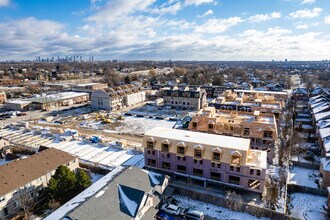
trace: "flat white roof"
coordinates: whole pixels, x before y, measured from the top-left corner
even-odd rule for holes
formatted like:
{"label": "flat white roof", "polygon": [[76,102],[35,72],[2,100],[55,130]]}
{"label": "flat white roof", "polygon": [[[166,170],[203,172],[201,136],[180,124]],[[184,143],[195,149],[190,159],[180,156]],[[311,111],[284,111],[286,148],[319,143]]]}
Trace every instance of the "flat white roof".
{"label": "flat white roof", "polygon": [[24,100],[9,100],[8,99],[7,104],[30,104],[31,102],[32,101]]}
{"label": "flat white roof", "polygon": [[179,141],[186,142],[190,142],[203,145],[207,145],[226,148],[241,150],[246,151],[249,149],[250,144],[250,140],[242,138],[212,134],[182,130],[176,129],[156,127],[144,134],[147,136],[162,138],[166,139],[166,138]]}
{"label": "flat white roof", "polygon": [[251,93],[255,93],[270,94],[275,94],[284,95],[288,95],[288,94],[287,92],[283,92],[277,91],[279,92],[275,91],[266,91],[250,90],[234,90],[234,92],[242,92]]}

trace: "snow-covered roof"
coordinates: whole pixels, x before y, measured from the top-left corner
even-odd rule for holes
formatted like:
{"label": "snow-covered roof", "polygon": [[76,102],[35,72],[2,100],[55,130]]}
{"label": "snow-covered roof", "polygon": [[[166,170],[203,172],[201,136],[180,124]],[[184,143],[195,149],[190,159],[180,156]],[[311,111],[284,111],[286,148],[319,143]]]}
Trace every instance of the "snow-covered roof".
{"label": "snow-covered roof", "polygon": [[[155,197],[161,194],[154,186],[162,186],[166,177],[165,175],[143,170],[136,167],[129,167],[109,183],[99,190],[96,195],[91,197],[86,201],[81,204],[71,212],[66,215],[72,219],[88,220],[93,219],[115,219],[128,220],[135,219],[139,211],[143,207],[144,207],[150,194],[154,195]],[[152,204],[156,206],[158,204]]]}
{"label": "snow-covered roof", "polygon": [[326,157],[322,157],[320,160],[321,164],[322,164],[323,170],[328,171],[330,171],[330,158]]}
{"label": "snow-covered roof", "polygon": [[284,91],[281,92],[277,91],[264,91],[248,90],[234,90],[234,92],[240,92],[251,93],[255,93],[270,94],[274,94],[283,95],[287,95],[288,93]]}
{"label": "snow-covered roof", "polygon": [[293,93],[296,94],[302,94],[307,95],[307,91],[303,88],[298,88],[294,90]]}
{"label": "snow-covered roof", "polygon": [[322,139],[326,138],[330,136],[330,127],[325,128],[319,129],[319,132]]}
{"label": "snow-covered roof", "polygon": [[323,119],[325,119],[330,118],[330,111],[326,111],[328,112],[324,112],[315,114],[315,119],[317,122]]}
{"label": "snow-covered roof", "polygon": [[322,99],[320,102],[317,102],[313,104],[311,104],[311,108],[313,109],[322,107],[323,106],[328,105],[328,103],[323,101]]}
{"label": "snow-covered roof", "polygon": [[326,103],[328,104],[322,105],[313,109],[313,113],[316,114],[324,110],[328,110],[329,109],[330,111],[330,104]]}
{"label": "snow-covered roof", "polygon": [[8,99],[7,104],[30,104],[31,102],[32,101],[24,100],[9,100]]}
{"label": "snow-covered roof", "polygon": [[167,138],[184,142],[189,142],[197,144],[226,148],[241,150],[246,151],[249,149],[250,144],[250,140],[242,138],[220,135],[197,132],[182,130],[166,128],[157,127],[147,132],[144,136],[150,136],[155,137],[162,138],[166,139]]}
{"label": "snow-covered roof", "polygon": [[328,120],[322,120],[317,123],[317,125],[320,129],[323,128],[330,127],[330,119],[326,119]]}

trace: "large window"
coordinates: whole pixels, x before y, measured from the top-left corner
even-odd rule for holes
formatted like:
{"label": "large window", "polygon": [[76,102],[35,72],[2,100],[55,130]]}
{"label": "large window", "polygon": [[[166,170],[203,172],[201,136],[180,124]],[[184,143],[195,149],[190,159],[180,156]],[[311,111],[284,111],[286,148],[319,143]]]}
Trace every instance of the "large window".
{"label": "large window", "polygon": [[177,166],[177,172],[182,173],[186,173],[186,166],[178,165]]}
{"label": "large window", "polygon": [[165,152],[169,152],[169,144],[167,143],[162,143],[162,151]]}
{"label": "large window", "polygon": [[202,150],[196,149],[194,149],[194,157],[197,159],[202,159]]}
{"label": "large window", "polygon": [[229,183],[239,185],[240,183],[240,177],[233,176],[229,175]]}
{"label": "large window", "polygon": [[264,131],[263,137],[266,138],[272,138],[272,131]]}
{"label": "large window", "polygon": [[148,159],[147,164],[149,166],[156,166],[156,160],[152,159]]}
{"label": "large window", "polygon": [[244,128],[243,136],[249,136],[250,134],[250,128]]}
{"label": "large window", "polygon": [[241,157],[239,156],[232,155],[231,164],[238,165],[240,164],[240,161]]}
{"label": "large window", "polygon": [[259,180],[249,179],[248,182],[248,187],[252,189],[259,189],[260,187],[260,181]]}
{"label": "large window", "polygon": [[177,149],[177,154],[181,155],[185,155],[185,147],[181,146],[178,146]]}
{"label": "large window", "polygon": [[193,175],[203,177],[203,170],[202,169],[198,169],[194,168],[193,171]]}
{"label": "large window", "polygon": [[164,169],[168,169],[168,171],[171,167],[170,168],[170,163],[166,162],[162,162],[162,168]]}
{"label": "large window", "polygon": [[154,142],[150,141],[147,141],[147,148],[149,149],[153,149],[154,147]]}
{"label": "large window", "polygon": [[219,181],[221,181],[221,174],[216,172],[211,172],[210,175],[211,173],[210,177],[211,175],[211,179]]}
{"label": "large window", "polygon": [[213,152],[213,161],[216,162],[220,162],[220,160],[221,154],[218,152]]}
{"label": "large window", "polygon": [[213,130],[214,128],[214,124],[210,123],[209,125],[208,123],[208,128],[209,130]]}

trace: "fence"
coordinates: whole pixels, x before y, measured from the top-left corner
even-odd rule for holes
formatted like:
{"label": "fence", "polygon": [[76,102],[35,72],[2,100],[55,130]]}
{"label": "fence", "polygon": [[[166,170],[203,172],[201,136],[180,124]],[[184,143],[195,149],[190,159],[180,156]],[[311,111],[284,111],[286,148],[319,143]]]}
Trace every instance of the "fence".
{"label": "fence", "polygon": [[314,194],[312,195],[327,197],[328,195],[328,194],[327,190],[315,188],[313,188],[305,186],[298,185],[292,184],[287,184],[287,189],[288,193],[297,193]]}
{"label": "fence", "polygon": [[231,201],[230,204],[227,202],[226,198],[219,196],[216,195],[216,193],[211,193],[206,191],[202,193],[197,191],[185,188],[183,186],[179,186],[175,183],[175,188],[176,188],[175,192],[180,195],[186,196],[193,199],[212,204],[228,208],[233,208],[234,206],[234,210],[240,212],[248,213],[257,217],[265,217],[270,219],[279,220],[277,219],[286,220],[292,220],[297,219],[281,213],[277,212],[276,211],[261,207],[244,203],[243,202]]}
{"label": "fence", "polygon": [[308,163],[297,161],[290,161],[293,165],[294,166],[300,167],[303,168],[310,169],[319,170],[319,168],[320,164],[316,163]]}

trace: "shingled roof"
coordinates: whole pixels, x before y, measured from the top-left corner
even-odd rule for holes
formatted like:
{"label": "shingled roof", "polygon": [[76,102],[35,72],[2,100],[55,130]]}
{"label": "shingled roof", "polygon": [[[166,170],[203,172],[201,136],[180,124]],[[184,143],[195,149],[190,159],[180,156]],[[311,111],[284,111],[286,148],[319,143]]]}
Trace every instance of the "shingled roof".
{"label": "shingled roof", "polygon": [[50,148],[34,155],[32,155],[24,159],[19,159],[8,163],[4,165],[0,166],[0,196],[6,195],[12,191],[29,183],[39,178],[49,172],[55,169],[61,165],[64,165],[69,162],[77,158],[63,151],[54,148]]}

